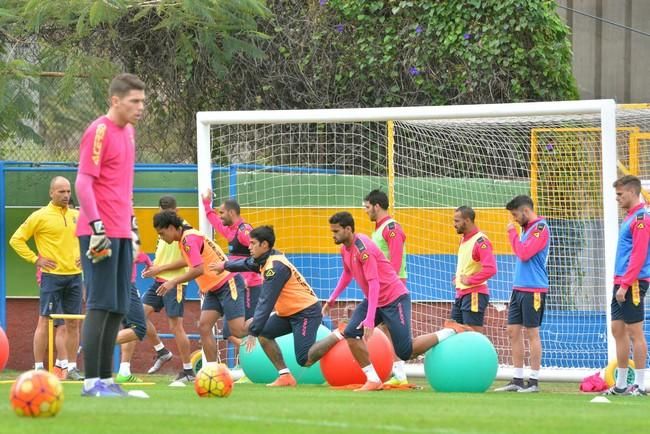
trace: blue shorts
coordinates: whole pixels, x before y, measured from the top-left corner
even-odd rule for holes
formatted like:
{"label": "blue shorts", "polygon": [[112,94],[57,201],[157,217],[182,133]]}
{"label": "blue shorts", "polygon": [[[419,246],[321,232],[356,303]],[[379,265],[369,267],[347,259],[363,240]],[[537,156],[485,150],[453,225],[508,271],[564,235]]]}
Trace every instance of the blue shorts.
{"label": "blue shorts", "polygon": [[[40,316],[47,316],[54,314],[80,314],[82,311],[82,281],[81,274],[65,275],[58,275],[44,272],[41,277],[40,292]],[[55,319],[55,323],[60,322]]]}
{"label": "blue shorts", "polygon": [[130,299],[128,311],[122,321],[124,328],[129,328],[133,329],[138,339],[142,341],[145,337],[147,328],[146,323],[143,306],[136,286],[133,283],[130,288]]}
{"label": "blue shorts", "polygon": [[483,326],[485,310],[487,307],[489,299],[488,295],[476,292],[465,294],[465,295],[459,298],[456,298],[451,311],[451,319],[461,324],[472,326]]}
{"label": "blue shorts", "polygon": [[513,289],[509,304],[508,317],[508,325],[522,325],[527,328],[536,328],[541,326],[544,314],[546,293],[521,291]]}
{"label": "blue shorts", "polygon": [[92,263],[85,255],[89,248],[90,236],[79,236],[82,266],[87,294],[86,310],[101,310],[125,315],[128,311],[133,263],[133,250],[131,240],[122,238],[111,239],[112,255],[96,264]]}
{"label": "blue shorts", "polygon": [[[201,311],[210,310],[216,310],[226,321],[245,316],[244,297],[245,283],[242,277],[238,273],[235,276],[223,284],[219,289],[205,293],[201,307]],[[231,285],[235,285],[237,293],[237,298],[233,299],[231,295]]]}
{"label": "blue shorts", "polygon": [[627,291],[625,297],[625,301],[621,304],[618,303],[615,296],[620,285],[614,285],[612,301],[611,302],[611,320],[622,320],[627,324],[637,323],[643,321],[645,316],[644,305],[644,299],[649,285],[649,281],[639,280],[634,283]]}
{"label": "blue shorts", "polygon": [[[261,291],[262,285],[258,285],[251,287],[246,287],[245,294],[245,316],[244,314],[246,320],[253,317],[255,312],[255,309],[259,300],[259,296]],[[232,335],[231,334],[227,322],[224,322],[222,330],[222,336],[225,340]]]}
{"label": "blue shorts", "polygon": [[316,340],[317,336],[317,331],[322,321],[321,304],[318,302],[290,316],[282,317],[272,313],[259,336],[269,339],[273,339],[293,332],[294,342],[294,351],[297,362],[300,366],[304,366],[308,359],[308,354],[309,350]]}
{"label": "blue shorts", "polygon": [[[410,360],[412,353],[411,316],[411,302],[409,294],[404,294],[391,303],[385,306],[377,308],[375,320],[375,325],[384,324],[390,332],[391,338],[396,355],[403,360]],[[368,300],[364,299],[355,309],[344,332],[345,338],[355,338],[360,339],[363,335],[363,328],[357,328],[366,317],[368,305]]]}
{"label": "blue shorts", "polygon": [[182,286],[181,302],[177,302],[177,291],[173,290],[169,291],[164,296],[160,296],[155,292],[162,284],[164,282],[155,281],[152,285],[142,297],[142,304],[144,304],[152,307],[155,312],[160,312],[164,306],[168,318],[172,318],[183,317],[184,311],[185,291],[186,285]]}

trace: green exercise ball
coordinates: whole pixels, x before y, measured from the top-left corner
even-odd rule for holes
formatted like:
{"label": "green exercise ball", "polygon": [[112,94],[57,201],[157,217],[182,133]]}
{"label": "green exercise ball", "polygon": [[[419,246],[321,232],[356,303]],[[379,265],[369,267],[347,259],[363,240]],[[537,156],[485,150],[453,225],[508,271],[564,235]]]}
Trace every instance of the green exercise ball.
{"label": "green exercise ball", "polygon": [[432,388],[438,392],[485,392],[495,380],[498,367],[498,359],[496,350],[490,340],[482,334],[475,332],[465,332],[451,336],[429,350],[425,356],[425,375]]}

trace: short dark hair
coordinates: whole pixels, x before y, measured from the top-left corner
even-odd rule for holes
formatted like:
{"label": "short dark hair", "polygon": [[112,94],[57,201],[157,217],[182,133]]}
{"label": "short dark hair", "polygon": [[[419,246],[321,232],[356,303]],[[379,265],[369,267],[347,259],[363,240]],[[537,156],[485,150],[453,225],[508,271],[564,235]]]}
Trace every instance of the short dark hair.
{"label": "short dark hair", "polygon": [[177,208],[177,202],[174,196],[162,196],[159,200],[159,207],[163,210],[173,210]]}
{"label": "short dark hair", "polygon": [[613,186],[615,188],[622,187],[627,189],[631,189],[638,195],[641,191],[641,182],[639,178],[635,176],[631,175],[626,175],[614,181]]}
{"label": "short dark hair", "polygon": [[330,217],[329,222],[331,224],[338,224],[343,227],[351,227],[353,233],[355,229],[355,225],[353,217],[350,213],[346,211],[342,211],[334,214]]}
{"label": "short dark hair", "polygon": [[145,90],[145,83],[136,76],[136,75],[128,73],[123,73],[114,77],[111,82],[109,88],[109,97],[115,96],[122,97],[126,95],[133,90]]}
{"label": "short dark hair", "polygon": [[463,205],[463,206],[458,207],[455,211],[455,212],[459,212],[463,218],[469,219],[473,224],[475,220],[475,212],[471,207]]}
{"label": "short dark hair", "polygon": [[255,228],[250,232],[249,237],[257,240],[260,244],[265,241],[269,244],[269,248],[273,248],[275,243],[275,235],[273,227],[268,225],[263,225]]}
{"label": "short dark hair", "polygon": [[234,210],[238,216],[239,214],[240,216],[240,206],[236,200],[232,198],[231,198],[224,200],[223,205],[226,210]]}
{"label": "short dark hair", "polygon": [[506,204],[506,209],[510,211],[518,209],[521,207],[526,207],[532,210],[534,209],[534,204],[532,198],[526,195],[518,195]]}
{"label": "short dark hair", "polygon": [[153,225],[155,229],[162,229],[166,228],[170,226],[174,226],[175,228],[179,228],[183,227],[183,219],[176,214],[176,212],[169,210],[164,210],[157,213],[153,216]]}
{"label": "short dark hair", "polygon": [[369,203],[373,205],[379,204],[380,207],[385,210],[388,210],[389,206],[389,202],[387,194],[379,189],[375,189],[370,192],[364,199],[364,201]]}

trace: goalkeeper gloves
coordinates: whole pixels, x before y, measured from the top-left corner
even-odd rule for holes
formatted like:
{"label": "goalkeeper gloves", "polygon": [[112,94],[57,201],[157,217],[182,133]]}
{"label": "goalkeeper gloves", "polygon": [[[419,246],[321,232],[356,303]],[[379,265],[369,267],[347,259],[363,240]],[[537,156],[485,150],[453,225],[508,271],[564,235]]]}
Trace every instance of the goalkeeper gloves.
{"label": "goalkeeper gloves", "polygon": [[90,238],[89,248],[85,255],[94,263],[97,263],[111,256],[112,252],[110,239],[106,236],[103,222],[100,220],[89,222],[93,232]]}
{"label": "goalkeeper gloves", "polygon": [[137,217],[133,216],[131,218],[131,238],[134,258],[136,257],[139,252],[141,242],[140,241],[139,235],[139,231],[136,218]]}

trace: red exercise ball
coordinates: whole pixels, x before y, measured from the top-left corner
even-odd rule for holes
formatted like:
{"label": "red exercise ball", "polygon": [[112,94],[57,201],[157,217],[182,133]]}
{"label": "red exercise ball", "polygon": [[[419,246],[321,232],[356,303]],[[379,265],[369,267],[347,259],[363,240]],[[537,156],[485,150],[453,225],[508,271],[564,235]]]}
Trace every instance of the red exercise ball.
{"label": "red exercise ball", "polygon": [[[332,386],[344,386],[354,384],[362,384],[366,382],[366,377],[359,365],[352,355],[347,342],[344,338],[336,344],[327,352],[320,362],[321,370],[326,381]],[[372,336],[367,343],[370,359],[379,377],[384,381],[388,380],[392,372],[393,356],[393,348],[392,344],[383,332],[376,327]]]}
{"label": "red exercise ball", "polygon": [[9,344],[8,339],[3,329],[0,326],[0,373],[4,369],[8,360],[9,354]]}

